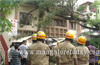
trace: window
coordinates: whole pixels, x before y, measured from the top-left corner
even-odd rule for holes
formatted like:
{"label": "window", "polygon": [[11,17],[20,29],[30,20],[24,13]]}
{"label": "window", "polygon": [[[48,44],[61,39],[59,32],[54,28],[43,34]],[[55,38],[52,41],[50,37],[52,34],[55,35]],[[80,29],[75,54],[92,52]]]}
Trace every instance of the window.
{"label": "window", "polygon": [[60,20],[56,19],[52,21],[52,25],[57,26],[63,26],[63,28],[65,24],[65,20]]}
{"label": "window", "polygon": [[70,22],[69,25],[70,29],[76,29],[76,23],[72,22]]}
{"label": "window", "polygon": [[20,12],[20,23],[22,24],[29,25],[31,21],[31,15],[29,15],[26,13],[24,13]]}

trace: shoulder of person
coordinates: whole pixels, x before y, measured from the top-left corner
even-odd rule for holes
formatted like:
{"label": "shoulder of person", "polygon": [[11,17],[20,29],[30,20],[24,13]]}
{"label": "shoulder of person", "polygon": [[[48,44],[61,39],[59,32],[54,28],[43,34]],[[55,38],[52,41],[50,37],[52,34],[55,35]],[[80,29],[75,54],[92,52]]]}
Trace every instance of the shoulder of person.
{"label": "shoulder of person", "polygon": [[30,49],[35,45],[33,44],[29,46],[28,49]]}
{"label": "shoulder of person", "polygon": [[72,44],[70,42],[70,46],[74,48],[77,48]]}
{"label": "shoulder of person", "polygon": [[78,46],[74,48],[78,49],[81,47]]}
{"label": "shoulder of person", "polygon": [[58,47],[59,46],[54,46],[54,49],[57,49]]}
{"label": "shoulder of person", "polygon": [[11,52],[11,53],[15,53],[15,50]]}
{"label": "shoulder of person", "polygon": [[43,44],[44,46],[49,47],[47,44]]}
{"label": "shoulder of person", "polygon": [[19,48],[22,47],[22,43],[19,47]]}
{"label": "shoulder of person", "polygon": [[13,47],[11,47],[10,50],[11,51],[15,50],[15,48]]}
{"label": "shoulder of person", "polygon": [[62,46],[65,42],[63,42],[58,45],[58,46]]}
{"label": "shoulder of person", "polygon": [[89,52],[89,48],[86,46],[84,46],[86,50],[87,49]]}

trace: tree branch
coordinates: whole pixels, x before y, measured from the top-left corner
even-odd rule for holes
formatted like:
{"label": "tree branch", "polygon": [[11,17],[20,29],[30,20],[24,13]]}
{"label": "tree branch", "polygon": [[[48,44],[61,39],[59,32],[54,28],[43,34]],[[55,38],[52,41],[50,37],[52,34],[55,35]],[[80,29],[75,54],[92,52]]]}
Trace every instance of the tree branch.
{"label": "tree branch", "polygon": [[36,8],[34,9],[27,13],[29,14],[34,11],[38,9],[39,8]]}
{"label": "tree branch", "polygon": [[83,25],[78,22],[77,21],[78,24],[85,28],[91,29],[94,30],[98,30],[100,29],[90,27]]}
{"label": "tree branch", "polygon": [[88,22],[84,19],[83,19],[72,17],[74,18],[70,17],[66,17],[61,15],[55,15],[61,17],[67,20],[74,20],[80,25],[85,28],[91,29],[94,30],[100,30],[98,28],[94,28],[83,25],[78,22],[79,21],[85,22],[83,21]]}

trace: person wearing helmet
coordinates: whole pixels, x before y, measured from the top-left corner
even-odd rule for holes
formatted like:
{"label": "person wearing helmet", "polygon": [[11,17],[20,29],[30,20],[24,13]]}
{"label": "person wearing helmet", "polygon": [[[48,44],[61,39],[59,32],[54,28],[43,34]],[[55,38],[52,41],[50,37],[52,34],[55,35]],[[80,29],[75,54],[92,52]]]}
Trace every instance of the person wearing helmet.
{"label": "person wearing helmet", "polygon": [[[73,41],[74,35],[72,33],[68,32],[66,32],[65,37],[65,41],[59,44],[58,46],[60,57],[59,55],[60,61],[59,59],[60,65],[73,65],[73,59],[74,61],[74,65],[78,65],[77,59],[77,55],[75,54],[70,53],[70,51],[75,51],[76,53],[76,49],[75,46],[71,44]],[[63,53],[62,55],[60,52],[61,50]],[[69,53],[64,53],[64,51],[68,52]]]}
{"label": "person wearing helmet", "polygon": [[[57,54],[53,55],[55,56],[55,60],[57,65],[59,65],[59,58]],[[57,51],[58,50],[58,46],[60,43],[60,41],[57,41],[57,46],[54,46],[54,49],[52,50]]]}
{"label": "person wearing helmet", "polygon": [[37,42],[37,34],[33,34],[32,37],[32,42],[35,43]]}
{"label": "person wearing helmet", "polygon": [[76,47],[77,52],[77,56],[78,64],[81,65],[89,65],[89,51],[87,47],[85,46],[86,40],[86,38],[82,36],[81,36],[77,39],[78,45],[78,47]]}
{"label": "person wearing helmet", "polygon": [[37,42],[30,47],[30,51],[31,50],[35,53],[31,54],[33,53],[30,53],[31,59],[31,63],[30,61],[31,65],[49,65],[49,56],[48,55],[44,53],[42,55],[42,51],[47,51],[45,50],[49,51],[50,51],[50,50],[47,44],[44,44],[44,43],[46,36],[44,32],[43,31],[39,31],[37,34]]}
{"label": "person wearing helmet", "polygon": [[[36,33],[32,35],[32,44],[33,42],[32,46],[31,44],[28,48],[28,50],[32,50],[30,48],[34,47],[33,46],[34,43],[35,44],[37,41],[37,34]],[[29,52],[28,53],[28,58],[27,56],[28,65],[30,65],[31,60],[31,56]]]}

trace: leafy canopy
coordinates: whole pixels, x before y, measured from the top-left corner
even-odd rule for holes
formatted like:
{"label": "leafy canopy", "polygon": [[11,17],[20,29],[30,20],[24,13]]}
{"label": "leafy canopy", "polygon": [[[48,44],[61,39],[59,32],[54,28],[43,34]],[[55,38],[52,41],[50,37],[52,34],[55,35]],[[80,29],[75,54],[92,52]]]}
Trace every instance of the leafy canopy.
{"label": "leafy canopy", "polygon": [[[25,2],[24,0],[16,0],[18,1],[10,0],[0,0],[0,33],[2,33],[6,31],[9,32],[11,30],[11,26],[13,26],[9,20],[7,18],[6,20],[6,15],[11,15],[12,13],[11,11],[14,7],[15,9],[21,6],[19,4]],[[20,2],[21,3],[19,3],[19,2]]]}

